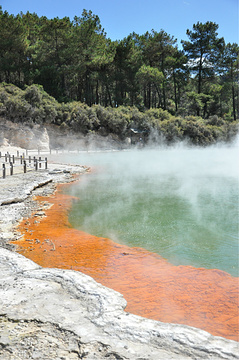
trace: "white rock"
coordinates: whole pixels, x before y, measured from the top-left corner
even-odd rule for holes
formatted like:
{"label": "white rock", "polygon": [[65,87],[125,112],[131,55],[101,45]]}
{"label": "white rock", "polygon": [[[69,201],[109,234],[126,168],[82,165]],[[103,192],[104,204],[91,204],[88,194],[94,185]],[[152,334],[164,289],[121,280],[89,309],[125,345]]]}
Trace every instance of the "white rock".
{"label": "white rock", "polygon": [[219,337],[215,337],[204,331],[183,325],[167,324],[142,318],[125,312],[126,302],[122,295],[97,283],[90,277],[81,273],[69,270],[52,269],[42,268],[31,261],[18,254],[0,248],[0,312],[10,319],[18,320],[37,321],[54,324],[65,331],[70,331],[85,344],[97,343],[106,345],[124,359],[148,359],[153,360],[166,359],[239,359],[238,343]]}

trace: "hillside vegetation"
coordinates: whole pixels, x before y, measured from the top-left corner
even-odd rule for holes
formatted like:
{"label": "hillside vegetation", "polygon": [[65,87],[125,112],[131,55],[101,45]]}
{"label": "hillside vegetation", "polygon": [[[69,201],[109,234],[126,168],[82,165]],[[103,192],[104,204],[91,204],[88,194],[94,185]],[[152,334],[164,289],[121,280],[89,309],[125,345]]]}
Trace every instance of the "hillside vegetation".
{"label": "hillside vegetation", "polygon": [[195,116],[187,116],[184,118],[180,116],[173,116],[167,111],[160,108],[141,111],[136,107],[122,106],[115,108],[98,105],[89,106],[83,103],[75,101],[66,103],[60,103],[44,91],[42,86],[34,84],[30,86],[26,86],[24,90],[14,85],[3,83],[0,86],[0,117],[16,123],[21,123],[30,127],[36,124],[42,125],[53,124],[66,132],[68,130],[83,134],[96,133],[100,135],[105,136],[112,134],[122,141],[136,133],[140,136],[145,143],[158,143],[163,141],[170,143],[187,139],[191,144],[205,145],[212,144],[219,141],[229,141],[236,136],[238,129],[238,122],[220,118],[216,115],[211,116],[207,119]]}
{"label": "hillside vegetation", "polygon": [[5,119],[23,122],[27,124],[54,124],[62,128],[66,133],[68,129],[85,135],[93,132],[103,136],[111,134],[121,140],[131,137],[137,141],[137,137],[146,142],[164,140],[168,142],[186,139],[192,143],[201,145],[230,140],[236,133],[239,110],[238,62],[239,56],[239,46],[235,43],[226,43],[223,37],[218,36],[219,25],[211,21],[194,23],[192,29],[185,29],[186,40],[182,40],[180,50],[176,38],[162,30],[158,31],[152,30],[142,34],[131,33],[122,40],[113,41],[108,37],[101,24],[99,17],[91,12],[84,9],[81,16],[48,19],[45,15],[40,17],[35,13],[12,15],[0,8],[0,90],[0,113]]}

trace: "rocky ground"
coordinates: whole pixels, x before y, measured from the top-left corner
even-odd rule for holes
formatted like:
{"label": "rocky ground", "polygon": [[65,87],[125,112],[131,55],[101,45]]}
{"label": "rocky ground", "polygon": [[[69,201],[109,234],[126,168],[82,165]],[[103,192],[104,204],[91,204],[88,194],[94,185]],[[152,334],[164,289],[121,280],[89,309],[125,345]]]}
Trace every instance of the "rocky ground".
{"label": "rocky ground", "polygon": [[20,236],[16,230],[16,224],[24,217],[30,215],[33,210],[38,210],[38,203],[32,200],[34,195],[47,195],[53,192],[57,183],[62,182],[72,181],[72,174],[77,174],[86,171],[84,167],[58,164],[50,164],[48,170],[33,171],[26,174],[18,174],[0,180],[0,360],[26,360],[30,359],[49,360],[66,360],[85,359],[89,360],[116,359],[142,360],[205,359],[217,360],[222,359],[239,359],[238,343],[219,337],[215,337],[204,331],[186,326],[174,324],[167,324],[135,316],[124,311],[126,302],[122,295],[97,283],[91,277],[75,271],[43,268],[15,252],[13,246],[8,243]]}

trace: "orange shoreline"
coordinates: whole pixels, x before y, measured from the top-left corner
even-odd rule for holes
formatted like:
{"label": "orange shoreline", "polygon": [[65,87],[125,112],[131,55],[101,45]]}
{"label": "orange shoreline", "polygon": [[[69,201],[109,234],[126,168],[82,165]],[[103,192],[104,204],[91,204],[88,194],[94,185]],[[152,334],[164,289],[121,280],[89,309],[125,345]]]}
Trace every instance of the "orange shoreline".
{"label": "orange shoreline", "polygon": [[46,217],[33,216],[21,222],[19,229],[23,236],[19,241],[13,243],[18,245],[17,251],[43,267],[51,267],[69,269],[80,271],[92,277],[98,282],[123,294],[127,302],[126,311],[148,318],[165,322],[183,324],[199,328],[207,331],[213,335],[239,341],[239,321],[238,302],[239,296],[238,279],[225,272],[216,269],[212,270],[187,266],[174,266],[158,255],[140,248],[132,248],[117,244],[106,238],[100,238],[72,228],[68,220],[68,214],[73,200],[71,196],[63,194],[64,185],[58,185],[57,191],[51,197],[37,197],[38,202],[44,207],[47,203],[52,205],[45,211]]}

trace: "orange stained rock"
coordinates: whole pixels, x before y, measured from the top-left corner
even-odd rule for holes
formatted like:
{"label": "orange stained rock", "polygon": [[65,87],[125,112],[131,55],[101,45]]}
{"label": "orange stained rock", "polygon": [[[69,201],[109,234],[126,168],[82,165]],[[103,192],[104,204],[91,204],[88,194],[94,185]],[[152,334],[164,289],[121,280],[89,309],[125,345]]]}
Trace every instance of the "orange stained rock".
{"label": "orange stained rock", "polygon": [[24,235],[21,240],[17,240],[18,252],[31,259],[43,267],[52,267],[77,270],[89,275],[102,284],[122,293],[127,301],[126,311],[145,317],[166,322],[185,324],[205,330],[214,335],[238,341],[239,326],[238,301],[239,297],[238,278],[232,276],[225,272],[218,270],[210,270],[202,268],[196,268],[189,266],[174,266],[158,255],[147,251],[141,248],[132,248],[114,243],[111,239],[97,237],[75,229],[70,226],[68,219],[68,214],[73,198],[62,193],[61,188],[67,185],[60,185],[55,194],[50,197],[40,197],[36,199],[43,205],[47,203],[53,204],[45,212],[47,216],[43,217],[33,216],[29,219],[22,221],[19,228]]}

